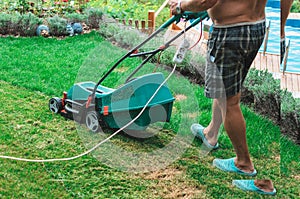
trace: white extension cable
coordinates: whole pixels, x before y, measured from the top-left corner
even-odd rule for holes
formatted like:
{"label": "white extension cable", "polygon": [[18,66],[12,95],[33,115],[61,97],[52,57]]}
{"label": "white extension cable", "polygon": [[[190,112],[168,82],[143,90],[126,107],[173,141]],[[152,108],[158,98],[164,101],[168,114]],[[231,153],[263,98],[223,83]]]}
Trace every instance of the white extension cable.
{"label": "white extension cable", "polygon": [[137,116],[132,120],[124,126],[105,139],[100,142],[92,148],[78,155],[72,157],[64,158],[44,159],[31,159],[14,157],[10,156],[6,156],[0,155],[0,158],[5,159],[15,160],[29,162],[37,162],[41,163],[46,162],[65,161],[68,161],[76,159],[86,155],[90,153],[99,147],[99,146],[108,141],[113,137],[130,125],[141,116],[141,115],[145,110],[149,104],[156,95],[162,86],[165,84],[175,71],[176,67],[176,62],[171,72],[168,76],[160,85],[151,97],[144,106],[143,108]]}

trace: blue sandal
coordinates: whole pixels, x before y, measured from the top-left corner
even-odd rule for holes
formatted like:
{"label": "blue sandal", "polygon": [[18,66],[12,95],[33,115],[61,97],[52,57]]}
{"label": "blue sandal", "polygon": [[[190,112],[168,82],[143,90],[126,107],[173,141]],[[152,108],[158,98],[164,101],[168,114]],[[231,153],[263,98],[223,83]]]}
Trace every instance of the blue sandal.
{"label": "blue sandal", "polygon": [[214,159],[213,162],[213,166],[215,166],[221,170],[227,172],[234,172],[242,175],[251,176],[256,176],[257,174],[257,172],[254,168],[254,171],[250,173],[248,172],[243,171],[236,167],[234,161],[235,158],[231,158],[229,159]]}
{"label": "blue sandal", "polygon": [[254,180],[233,180],[232,184],[237,187],[245,191],[251,191],[256,192],[260,194],[269,195],[274,195],[272,196],[276,195],[276,189],[274,188],[272,192],[267,192],[259,188],[255,185]]}
{"label": "blue sandal", "polygon": [[204,128],[202,125],[198,124],[192,124],[191,129],[192,134],[196,137],[201,139],[204,145],[209,149],[214,150],[219,148],[219,144],[217,142],[216,145],[211,145],[206,138],[203,132]]}

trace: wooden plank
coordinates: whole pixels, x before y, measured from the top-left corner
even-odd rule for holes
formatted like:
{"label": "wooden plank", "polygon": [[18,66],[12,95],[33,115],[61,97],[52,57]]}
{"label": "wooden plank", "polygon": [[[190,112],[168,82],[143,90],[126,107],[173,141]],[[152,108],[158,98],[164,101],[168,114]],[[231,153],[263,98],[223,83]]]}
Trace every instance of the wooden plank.
{"label": "wooden plank", "polygon": [[259,53],[258,58],[258,62],[257,69],[261,70],[263,57],[263,53]]}
{"label": "wooden plank", "polygon": [[299,92],[300,94],[300,74],[298,74],[297,77],[297,82],[298,88],[297,92]]}
{"label": "wooden plank", "polygon": [[281,81],[281,89],[285,89],[287,84],[286,79],[286,75],[282,75],[281,79],[280,83]]}
{"label": "wooden plank", "polygon": [[275,72],[276,68],[275,70],[276,64],[276,55],[271,55],[270,59],[271,58],[272,65],[270,70],[272,71],[270,72]]}
{"label": "wooden plank", "polygon": [[292,78],[293,86],[292,90],[295,91],[299,91],[299,89],[298,76],[300,75],[296,74],[292,74]]}
{"label": "wooden plank", "polygon": [[155,29],[155,14],[154,10],[149,10],[148,13],[148,29],[150,35]]}
{"label": "wooden plank", "polygon": [[272,55],[268,54],[266,54],[267,63],[266,64],[266,68],[268,72],[272,72],[273,70],[273,61],[272,63],[273,59],[272,61]]}
{"label": "wooden plank", "polygon": [[135,20],[135,28],[138,29],[139,29],[139,20]]}
{"label": "wooden plank", "polygon": [[261,61],[260,70],[266,70],[267,68],[267,55],[265,55],[265,56],[261,54]]}
{"label": "wooden plank", "polygon": [[258,52],[253,62],[252,63],[251,68],[257,68],[258,62],[258,57],[260,56]]}
{"label": "wooden plank", "polygon": [[294,73],[290,75],[292,76],[291,77],[293,84],[293,91],[299,92],[300,90],[300,88],[298,87],[300,87],[298,79],[299,80],[300,79],[299,76],[300,78],[299,74]]}
{"label": "wooden plank", "polygon": [[259,70],[260,70],[261,60],[260,62],[261,53],[258,53],[256,56],[254,63],[255,61],[254,66],[254,67]]}
{"label": "wooden plank", "polygon": [[141,22],[142,29],[141,27],[143,33],[144,32],[146,31],[146,22],[147,21],[143,20]]}
{"label": "wooden plank", "polygon": [[273,55],[273,59],[274,69],[273,67],[274,72],[279,73],[280,71],[280,62],[279,55],[275,55],[274,57]]}
{"label": "wooden plank", "polygon": [[133,23],[133,19],[130,18],[128,21],[128,25],[132,27]]}
{"label": "wooden plank", "polygon": [[287,74],[286,77],[287,81],[286,82],[286,87],[288,91],[292,91],[293,85],[293,84],[292,80],[291,75]]}
{"label": "wooden plank", "polygon": [[261,68],[261,59],[262,53],[259,53],[257,57],[257,63],[256,67],[259,71]]}

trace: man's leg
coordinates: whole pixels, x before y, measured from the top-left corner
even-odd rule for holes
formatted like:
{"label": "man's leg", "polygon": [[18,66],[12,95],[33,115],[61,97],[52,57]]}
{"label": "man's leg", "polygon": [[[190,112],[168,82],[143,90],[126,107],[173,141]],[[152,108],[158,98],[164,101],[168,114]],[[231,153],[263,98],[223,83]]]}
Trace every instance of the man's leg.
{"label": "man's leg", "polygon": [[219,100],[215,99],[213,100],[212,111],[212,118],[210,123],[204,130],[204,134],[209,143],[213,146],[215,146],[218,140],[218,135],[219,129],[222,123],[222,113],[221,109],[224,109],[225,103],[221,103],[226,100]]}
{"label": "man's leg", "polygon": [[285,36],[285,26],[288,16],[290,12],[291,7],[293,2],[293,0],[281,0],[280,4],[281,8],[281,27],[280,25],[281,29],[281,38],[284,38]]}
{"label": "man's leg", "polygon": [[238,168],[246,172],[253,172],[254,168],[252,162],[251,162],[247,143],[246,138],[246,126],[244,118],[240,108],[240,98],[241,94],[239,92],[237,95],[230,97],[227,98],[225,117],[224,122],[224,126],[227,133],[232,143],[236,153],[236,157],[235,164]]}

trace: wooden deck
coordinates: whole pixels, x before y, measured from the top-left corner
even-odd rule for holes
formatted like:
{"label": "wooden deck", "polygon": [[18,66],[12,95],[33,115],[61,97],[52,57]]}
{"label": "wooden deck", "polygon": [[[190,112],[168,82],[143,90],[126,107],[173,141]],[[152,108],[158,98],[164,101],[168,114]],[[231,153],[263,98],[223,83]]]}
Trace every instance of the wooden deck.
{"label": "wooden deck", "polygon": [[268,70],[268,72],[272,73],[274,78],[276,79],[280,79],[282,89],[286,89],[292,93],[295,98],[300,98],[300,74],[287,72],[283,73],[280,69],[280,55],[266,53],[264,56],[263,53],[259,52],[256,57],[251,67],[255,68],[259,70]]}

